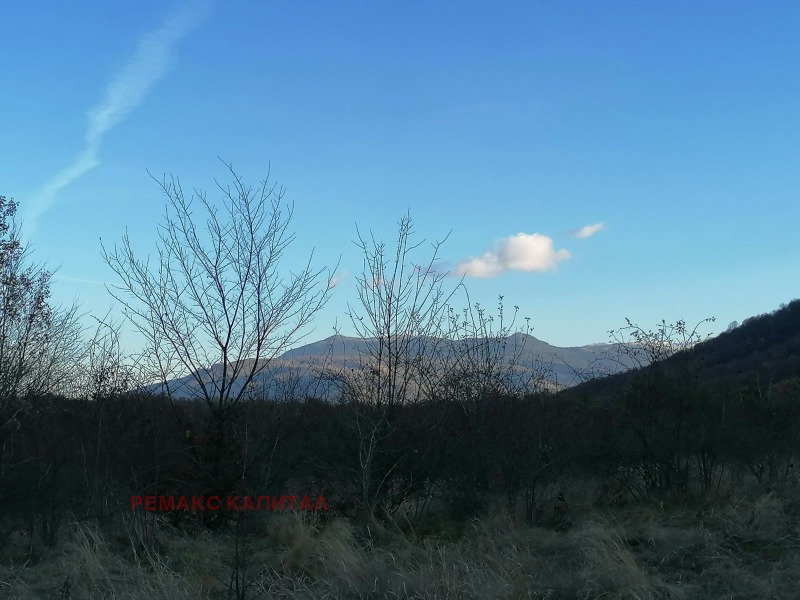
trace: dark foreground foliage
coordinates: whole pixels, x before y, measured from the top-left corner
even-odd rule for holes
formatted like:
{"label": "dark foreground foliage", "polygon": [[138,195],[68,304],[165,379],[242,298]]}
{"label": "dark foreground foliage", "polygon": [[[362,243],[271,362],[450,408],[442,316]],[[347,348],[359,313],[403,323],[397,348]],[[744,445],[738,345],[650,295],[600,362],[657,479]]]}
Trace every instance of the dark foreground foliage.
{"label": "dark foreground foliage", "polygon": [[[748,380],[699,376],[693,360],[665,361],[608,381],[602,394],[590,395],[586,388],[518,397],[496,394],[433,398],[407,405],[372,406],[364,402],[331,403],[309,398],[288,401],[253,400],[226,414],[210,411],[205,403],[175,402],[156,395],[109,393],[82,399],[30,394],[5,401],[0,416],[1,591],[13,597],[142,597],[215,597],[248,598],[279,589],[281,597],[586,597],[791,597],[800,558],[800,498],[796,459],[800,446],[800,385],[795,373],[755,371]],[[329,510],[274,513],[224,510],[151,512],[130,509],[132,496],[324,496]],[[84,557],[65,571],[64,552]],[[720,350],[710,341],[693,352]],[[783,311],[797,312],[797,302]]]}

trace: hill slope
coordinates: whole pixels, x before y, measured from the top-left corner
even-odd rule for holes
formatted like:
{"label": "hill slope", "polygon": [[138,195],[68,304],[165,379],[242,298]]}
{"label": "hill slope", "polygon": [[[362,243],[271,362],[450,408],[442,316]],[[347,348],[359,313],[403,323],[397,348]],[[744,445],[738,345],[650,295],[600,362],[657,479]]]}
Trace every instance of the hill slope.
{"label": "hill slope", "polygon": [[[667,370],[688,370],[699,383],[714,385],[744,385],[757,383],[777,385],[800,376],[800,300],[794,300],[776,311],[746,319],[742,324],[696,345],[684,354],[674,356],[662,362],[661,366]],[[624,390],[638,371],[616,373],[607,377],[592,379],[563,392],[566,396],[600,399],[607,399]]]}

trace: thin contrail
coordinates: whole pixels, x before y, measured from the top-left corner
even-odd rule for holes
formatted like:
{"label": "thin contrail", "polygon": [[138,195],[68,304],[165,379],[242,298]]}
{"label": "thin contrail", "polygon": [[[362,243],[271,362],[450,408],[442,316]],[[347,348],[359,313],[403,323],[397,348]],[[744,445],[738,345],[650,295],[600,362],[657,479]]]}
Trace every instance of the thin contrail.
{"label": "thin contrail", "polygon": [[79,283],[101,285],[109,285],[109,282],[98,280],[67,276],[64,276],[55,274],[51,277],[56,280],[66,281],[70,282]]}
{"label": "thin contrail", "polygon": [[178,41],[207,17],[210,5],[206,2],[188,2],[164,22],[162,26],[140,38],[135,53],[125,66],[115,75],[106,89],[102,100],[88,112],[88,122],[82,150],[69,166],[62,170],[35,193],[27,207],[23,225],[29,237],[33,234],[38,218],[52,207],[59,191],[99,164],[98,156],[101,143],[105,135],[139,105],[155,83],[166,75],[172,62],[174,48]]}

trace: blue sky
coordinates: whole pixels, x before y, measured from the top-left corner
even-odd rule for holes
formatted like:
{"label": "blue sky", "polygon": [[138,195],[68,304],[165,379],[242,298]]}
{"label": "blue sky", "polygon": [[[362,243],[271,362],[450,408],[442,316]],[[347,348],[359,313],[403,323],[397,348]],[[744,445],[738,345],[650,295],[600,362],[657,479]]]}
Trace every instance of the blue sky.
{"label": "blue sky", "polygon": [[318,266],[340,264],[342,279],[311,338],[328,337],[336,320],[348,334],[345,312],[362,262],[354,245],[356,226],[391,241],[399,219],[409,211],[420,238],[431,240],[451,234],[440,255],[453,271],[464,274],[472,299],[493,307],[499,294],[531,319],[536,337],[561,346],[601,342],[628,317],[641,324],[716,316],[711,332],[800,296],[800,35],[800,6],[793,2],[242,2],[45,2],[5,3],[0,10],[4,48],[0,55],[0,193],[17,199],[36,258],[60,269],[52,291],[57,302],[78,298],[87,312],[100,315],[116,308],[100,282],[116,282],[100,255],[100,239],[112,246],[128,230],[137,248],[152,253],[165,199],[147,173],[175,173],[186,186],[214,190],[213,178],[226,176],[218,155],[254,184],[270,170],[295,204],[293,227],[298,237],[286,267],[299,264],[314,247]]}

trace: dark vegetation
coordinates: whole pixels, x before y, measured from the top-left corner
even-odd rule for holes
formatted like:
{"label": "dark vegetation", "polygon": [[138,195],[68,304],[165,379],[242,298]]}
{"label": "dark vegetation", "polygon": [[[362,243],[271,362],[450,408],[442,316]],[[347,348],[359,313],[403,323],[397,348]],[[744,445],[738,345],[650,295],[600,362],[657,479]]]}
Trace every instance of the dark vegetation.
{"label": "dark vegetation", "polygon": [[[265,516],[226,511],[147,513],[130,510],[130,495],[221,496],[324,495],[330,511],[306,515],[318,534],[349,523],[348,549],[380,547],[382,531],[425,546],[427,539],[465,540],[477,521],[500,511],[517,530],[534,526],[586,552],[582,567],[601,560],[586,545],[610,556],[614,567],[639,560],[624,579],[594,580],[581,597],[673,597],[681,594],[655,589],[641,573],[657,572],[668,556],[650,570],[633,543],[585,523],[587,513],[635,507],[714,512],[742,486],[778,494],[800,485],[796,464],[800,450],[800,300],[708,339],[684,323],[664,323],[652,331],[631,324],[611,334],[620,351],[641,361],[638,370],[596,379],[557,393],[548,385],[546,364],[520,380],[509,347],[518,328],[500,303],[496,316],[477,306],[453,310],[455,293],[434,268],[438,243],[428,261],[415,261],[412,222],[403,218],[395,248],[359,233],[365,268],[359,282],[359,302],[348,311],[358,334],[373,341],[360,369],[324,375],[341,392],[336,403],[307,397],[277,399],[230,391],[229,382],[244,373],[253,376],[293,340],[324,303],[330,290],[311,267],[283,282],[275,266],[291,239],[278,196],[265,183],[254,193],[236,178],[233,192],[226,190],[226,218],[212,217],[210,251],[204,250],[182,193],[172,180],[161,185],[177,215],[165,228],[161,270],[149,273],[128,242],[105,255],[122,279],[127,304],[152,345],[133,364],[121,354],[116,329],[100,320],[95,336],[80,346],[75,310],[48,306],[49,272],[26,266],[13,225],[14,201],[0,199],[0,266],[3,271],[0,340],[0,564],[11,565],[0,585],[12,591],[23,567],[46,562],[49,550],[72,538],[76,524],[91,523],[139,560],[168,552],[159,530],[200,537],[216,532],[231,532],[232,553],[219,559],[226,567],[202,592],[210,597],[255,598],[266,574],[251,545]],[[797,532],[775,544],[733,533],[718,542],[758,556],[789,553]],[[196,372],[204,393],[196,402],[175,402],[167,383],[181,366]],[[295,577],[302,545],[296,538],[270,578]],[[509,570],[506,597],[535,597],[527,574]],[[69,597],[79,571],[59,575],[60,588],[45,597]],[[163,383],[163,394],[130,393],[149,376]],[[571,597],[548,580],[539,564],[539,583],[548,597]],[[305,564],[305,580],[334,574]],[[370,597],[437,597],[388,591]],[[464,589],[450,597],[498,597]],[[364,597],[365,592],[350,580],[349,597]],[[210,371],[213,356],[230,370]],[[446,361],[426,361],[433,347]],[[99,545],[83,530],[83,547]],[[67,357],[73,364],[40,358],[50,356]]]}

